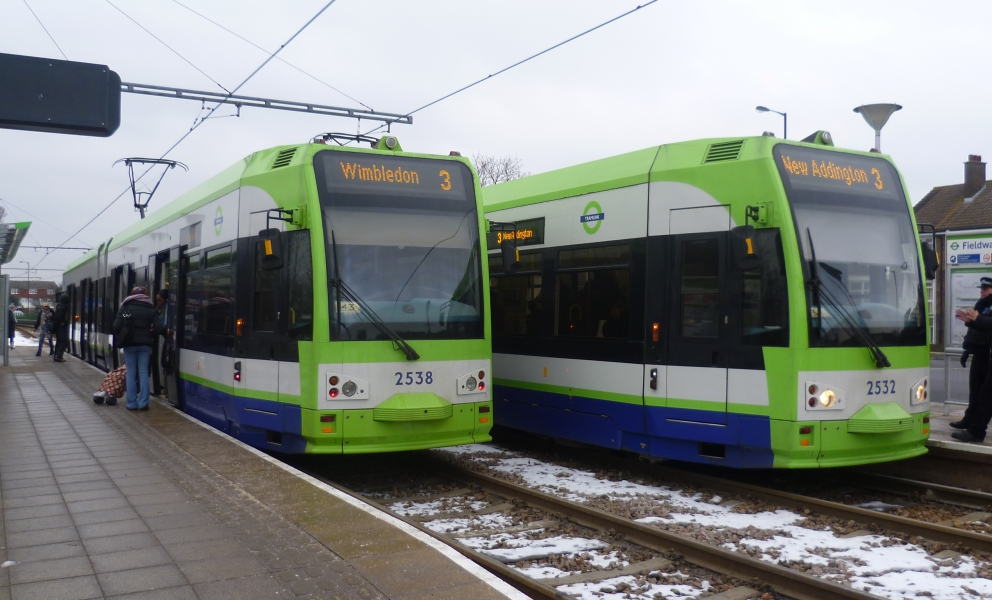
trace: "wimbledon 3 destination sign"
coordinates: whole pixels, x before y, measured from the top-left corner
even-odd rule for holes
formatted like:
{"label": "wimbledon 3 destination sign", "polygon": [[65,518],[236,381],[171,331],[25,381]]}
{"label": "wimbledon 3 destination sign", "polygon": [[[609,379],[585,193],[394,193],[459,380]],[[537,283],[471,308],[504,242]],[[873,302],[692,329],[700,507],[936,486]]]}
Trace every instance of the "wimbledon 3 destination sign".
{"label": "wimbledon 3 destination sign", "polygon": [[974,237],[949,238],[947,244],[947,263],[951,265],[985,265],[992,264],[992,236],[978,236]]}
{"label": "wimbledon 3 destination sign", "polygon": [[334,194],[352,194],[460,201],[473,200],[471,173],[461,162],[415,158],[357,154],[344,155],[338,152],[324,151],[315,156],[315,169],[319,181],[324,180],[327,190]]}

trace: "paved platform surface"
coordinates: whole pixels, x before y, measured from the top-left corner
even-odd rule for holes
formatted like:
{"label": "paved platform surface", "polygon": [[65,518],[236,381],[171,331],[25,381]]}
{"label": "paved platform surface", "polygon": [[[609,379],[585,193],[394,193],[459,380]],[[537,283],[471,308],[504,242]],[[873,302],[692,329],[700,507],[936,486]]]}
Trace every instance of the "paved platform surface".
{"label": "paved platform surface", "polygon": [[273,461],[155,401],[148,412],[135,412],[94,404],[91,398],[103,375],[75,358],[57,365],[46,355],[35,359],[32,347],[13,350],[10,367],[0,367],[0,589],[0,600],[79,600],[102,598],[146,600],[307,598],[412,600],[419,599],[483,600],[521,596],[486,572],[403,530],[403,523],[334,494]]}
{"label": "paved platform surface", "polygon": [[931,403],[931,432],[928,447],[939,447],[982,454],[992,455],[992,434],[987,435],[983,443],[967,443],[958,441],[952,438],[951,434],[956,430],[950,427],[949,422],[960,420],[963,416],[965,407],[960,405],[947,405],[946,416],[944,415],[945,409],[943,404]]}

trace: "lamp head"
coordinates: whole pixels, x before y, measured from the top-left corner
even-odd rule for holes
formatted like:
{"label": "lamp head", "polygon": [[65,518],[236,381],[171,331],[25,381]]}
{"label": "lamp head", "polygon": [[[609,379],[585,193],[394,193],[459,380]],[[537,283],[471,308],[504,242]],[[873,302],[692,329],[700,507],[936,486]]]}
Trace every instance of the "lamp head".
{"label": "lamp head", "polygon": [[766,107],[762,106],[757,106],[756,109],[756,111],[761,112],[768,112],[771,110]]}

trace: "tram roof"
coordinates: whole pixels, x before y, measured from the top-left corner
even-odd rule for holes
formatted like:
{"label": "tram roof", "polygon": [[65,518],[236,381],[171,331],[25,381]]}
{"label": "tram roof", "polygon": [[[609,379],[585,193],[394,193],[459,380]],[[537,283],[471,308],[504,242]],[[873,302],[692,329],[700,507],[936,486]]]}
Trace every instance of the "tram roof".
{"label": "tram roof", "polygon": [[740,154],[735,160],[716,161],[712,165],[727,165],[742,161],[772,157],[772,148],[779,144],[785,144],[888,158],[886,155],[865,153],[849,149],[764,136],[701,139],[661,145],[505,182],[483,189],[483,203],[486,211],[502,210],[612,189],[646,183],[659,178],[651,175],[664,171],[681,170],[703,166],[709,149],[718,144],[741,142]]}
{"label": "tram roof", "polygon": [[[147,217],[114,234],[111,240],[110,250],[116,249],[145,234],[157,229],[181,215],[210,202],[238,188],[242,177],[251,162],[259,156],[267,156],[274,152],[293,146],[282,146],[254,153],[244,158],[158,209],[149,213]],[[94,259],[99,248],[90,250],[67,266],[64,270],[69,271]]]}

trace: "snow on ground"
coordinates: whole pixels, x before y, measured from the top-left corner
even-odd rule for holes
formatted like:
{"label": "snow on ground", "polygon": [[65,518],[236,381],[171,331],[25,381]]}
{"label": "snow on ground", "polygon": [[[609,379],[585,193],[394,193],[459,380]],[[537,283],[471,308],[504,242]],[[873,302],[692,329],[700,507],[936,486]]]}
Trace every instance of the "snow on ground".
{"label": "snow on ground", "polygon": [[710,588],[708,582],[703,582],[702,587],[698,589],[690,585],[671,585],[647,583],[639,588],[633,576],[621,576],[598,582],[558,586],[558,591],[568,594],[580,600],[622,600],[634,597],[639,598],[692,598]]}
{"label": "snow on ground", "polygon": [[[409,501],[395,502],[389,506],[389,509],[403,516],[410,516],[414,515],[423,516],[430,516],[451,510],[441,499],[436,501],[422,502]],[[479,510],[486,507],[488,503],[481,501],[473,501],[467,504],[459,506],[457,510]]]}
{"label": "snow on ground", "polygon": [[[32,347],[37,349],[38,341],[36,338],[31,338],[26,336],[19,330],[15,330],[15,338],[14,342],[15,348],[26,347]],[[9,339],[5,341],[9,343]],[[46,340],[46,347],[47,345],[47,338]]]}
{"label": "snow on ground", "polygon": [[500,529],[509,527],[513,525],[513,519],[505,515],[496,513],[494,514],[477,515],[469,518],[437,519],[423,524],[428,528],[439,533],[457,533],[469,531],[480,531]]}
{"label": "snow on ground", "polygon": [[608,546],[606,542],[588,538],[564,536],[555,536],[538,539],[530,539],[521,534],[498,534],[488,537],[463,538],[461,542],[467,546],[482,552],[503,562],[515,562],[523,560],[533,560],[547,557],[552,555],[565,554],[572,555],[602,549]]}
{"label": "snow on ground", "polygon": [[858,507],[881,512],[886,512],[902,508],[901,506],[880,501],[871,501],[855,505]]}
{"label": "snow on ground", "polygon": [[528,487],[581,503],[594,496],[611,497],[631,497],[639,495],[663,498],[677,507],[690,510],[705,510],[713,508],[713,501],[721,501],[719,496],[704,497],[698,494],[689,494],[663,487],[648,486],[628,481],[614,481],[598,478],[595,473],[566,468],[546,463],[489,445],[474,444],[451,448],[445,448],[440,451],[455,453],[469,458],[472,454],[500,452],[508,457],[488,466],[493,470],[521,477]]}
{"label": "snow on ground", "polygon": [[[696,524],[717,530],[732,529],[748,531],[739,546],[759,550],[761,559],[770,562],[797,562],[821,568],[831,564],[844,566],[851,577],[850,582],[855,589],[869,588],[872,594],[895,600],[916,596],[918,592],[929,592],[935,600],[973,599],[977,594],[992,598],[992,581],[976,576],[975,561],[967,555],[947,562],[935,559],[921,547],[882,536],[872,535],[849,538],[840,537],[829,530],[814,530],[795,525],[805,517],[785,509],[747,514],[734,511],[732,507],[719,506],[720,497],[661,487],[649,486],[625,480],[614,481],[598,478],[595,473],[546,463],[491,445],[475,445],[443,449],[468,460],[476,456],[493,470],[518,477],[530,488],[578,502],[585,502],[595,498],[618,500],[626,498],[651,497],[667,503],[670,511],[667,517],[649,517],[639,520],[644,523]],[[560,588],[565,592],[584,598],[612,599],[624,597],[624,593],[593,595],[605,585],[601,582]],[[737,543],[723,545],[732,550],[741,550]],[[837,578],[841,576],[825,572],[823,578]],[[675,593],[656,590],[666,597]],[[865,508],[884,509],[873,504]],[[701,590],[688,588],[697,595]],[[642,597],[650,598],[654,591]]]}

